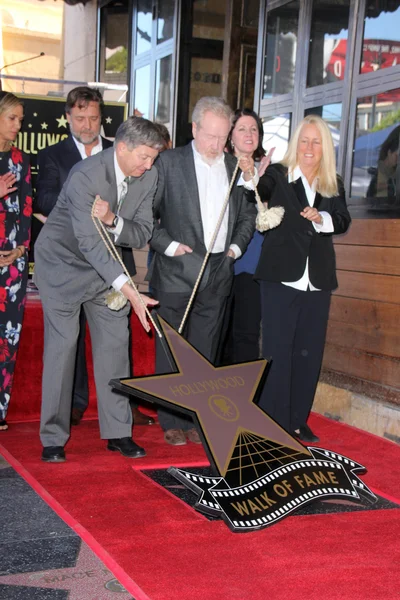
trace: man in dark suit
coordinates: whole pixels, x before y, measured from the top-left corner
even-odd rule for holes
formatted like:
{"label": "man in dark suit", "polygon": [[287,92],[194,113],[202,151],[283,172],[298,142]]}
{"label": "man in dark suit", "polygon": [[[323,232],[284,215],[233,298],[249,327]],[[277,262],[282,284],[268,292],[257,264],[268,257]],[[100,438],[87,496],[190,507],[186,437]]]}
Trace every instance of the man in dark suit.
{"label": "man in dark suit", "polygon": [[[117,130],[114,147],[78,163],[72,170],[49,217],[36,241],[35,250],[35,279],[43,304],[45,335],[41,423],[40,434],[43,447],[42,460],[49,462],[64,462],[65,456],[64,447],[70,436],[70,415],[77,340],[79,329],[79,315],[83,307],[90,326],[101,438],[108,440],[108,449],[132,458],[146,455],[145,451],[132,441],[132,415],[127,397],[115,392],[108,386],[111,379],[129,376],[128,318],[130,303],[146,331],[150,330],[144,308],[123,272],[121,265],[111,256],[95,226],[91,214],[93,203],[96,199],[95,214],[107,227],[117,247],[142,248],[151,236],[153,222],[152,205],[157,185],[157,173],[153,163],[163,145],[162,138],[152,122],[136,117],[130,117]],[[118,311],[111,310],[104,302],[111,286],[122,293],[130,302]],[[143,302],[148,305],[157,303],[144,295]]]}
{"label": "man in dark suit", "polygon": [[[246,198],[243,185],[238,186],[239,173],[233,185],[228,207],[225,212],[214,246],[210,249],[210,244],[236,165],[236,159],[223,151],[231,127],[232,109],[220,98],[204,97],[197,103],[193,113],[193,142],[184,147],[166,151],[160,154],[157,163],[159,181],[154,206],[156,224],[150,245],[155,253],[148,275],[154,295],[160,303],[159,314],[176,329],[178,329],[206,254],[209,247],[211,253],[185,327],[184,335],[193,346],[213,363],[215,359],[227,300],[232,285],[234,261],[244,252],[254,232],[256,209]],[[191,420],[178,417],[170,412],[159,410],[159,420],[164,432],[166,442],[173,445],[182,445],[186,443],[186,438],[195,443],[201,442]],[[157,353],[157,372],[166,372],[170,370],[162,351],[159,347]],[[241,166],[243,171],[252,170],[251,160],[246,159]]]}
{"label": "man in dark suit", "polygon": [[[65,109],[71,135],[57,144],[48,147],[38,153],[38,174],[36,187],[35,210],[41,213],[47,217],[53,209],[63,186],[67,179],[72,167],[80,161],[112,146],[112,142],[100,135],[104,105],[102,96],[98,90],[83,86],[71,90],[67,97]],[[89,397],[85,342],[86,330],[86,318],[82,309],[75,369],[71,421],[72,425],[78,425],[88,405]],[[131,249],[125,248],[123,252],[123,259],[132,277],[136,272],[135,265]],[[135,425],[149,424],[155,421],[151,418],[143,415],[135,405],[133,409]]]}

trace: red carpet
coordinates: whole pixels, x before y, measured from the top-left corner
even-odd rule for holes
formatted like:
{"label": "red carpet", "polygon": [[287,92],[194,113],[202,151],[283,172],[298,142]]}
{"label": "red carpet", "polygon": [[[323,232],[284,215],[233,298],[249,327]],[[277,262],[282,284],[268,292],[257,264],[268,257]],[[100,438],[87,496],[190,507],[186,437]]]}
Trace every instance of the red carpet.
{"label": "red carpet", "polygon": [[[74,430],[67,448],[67,463],[59,465],[44,464],[39,460],[41,449],[38,434],[38,425],[33,423],[15,424],[0,439],[5,456],[19,469],[17,461],[24,467],[20,471],[29,481],[94,550],[137,600],[210,600],[378,600],[394,600],[399,598],[398,582],[400,509],[390,509],[326,515],[292,516],[265,530],[241,535],[233,534],[221,521],[209,521],[142,474],[139,469],[206,463],[203,450],[195,445],[173,448],[164,444],[160,427],[138,427],[134,438],[147,449],[148,458],[132,461],[105,450],[105,443],[98,439],[97,421],[86,421]],[[361,478],[377,492],[394,500],[399,497],[400,448],[392,443],[313,414],[310,425],[321,436],[321,446],[332,449],[366,465],[370,472]]]}
{"label": "red carpet", "polygon": [[[203,465],[207,464],[203,449],[193,444],[176,448],[166,445],[159,427],[136,427],[134,439],[147,449],[147,458],[133,461],[105,450],[105,442],[99,439],[95,398],[91,394],[90,418],[72,430],[72,437],[66,448],[67,463],[56,465],[42,463],[37,419],[40,406],[42,339],[42,319],[40,303],[30,299],[26,312],[9,416],[11,428],[0,434],[0,452],[45,500],[89,545],[121,582],[136,600],[262,600],[394,600],[400,597],[398,583],[400,509],[384,509],[359,512],[289,517],[266,530],[240,535],[231,533],[222,521],[210,521],[144,475],[140,470]],[[377,493],[400,504],[400,448],[393,443],[313,414],[310,425],[321,436],[321,446],[343,454],[365,465],[369,472],[361,478]],[[136,375],[152,372],[154,365],[154,346],[132,318],[134,353]]]}
{"label": "red carpet", "polygon": [[[43,343],[43,317],[41,303],[36,294],[28,293],[27,302],[24,318],[18,355],[14,377],[13,390],[7,420],[11,421],[20,421],[37,420],[40,416]],[[154,372],[154,361],[155,357],[154,344],[154,337],[145,333],[136,316],[132,315],[131,321],[132,339],[132,352],[134,371],[135,376],[145,375]],[[89,331],[87,333],[87,363],[88,367],[90,396],[89,405],[84,418],[97,418],[97,410],[95,390],[93,380],[93,371]]]}

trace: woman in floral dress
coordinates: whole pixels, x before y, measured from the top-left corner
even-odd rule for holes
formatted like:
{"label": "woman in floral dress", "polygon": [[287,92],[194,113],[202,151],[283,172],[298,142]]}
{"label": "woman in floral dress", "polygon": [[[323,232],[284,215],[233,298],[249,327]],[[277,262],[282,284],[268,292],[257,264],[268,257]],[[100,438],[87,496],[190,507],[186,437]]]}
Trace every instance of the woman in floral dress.
{"label": "woman in floral dress", "polygon": [[0,432],[7,429],[6,415],[11,394],[13,375],[19,342],[24,308],[28,270],[28,253],[32,207],[31,176],[28,156],[12,145],[16,138],[21,127],[23,118],[23,101],[10,93],[0,91]]}

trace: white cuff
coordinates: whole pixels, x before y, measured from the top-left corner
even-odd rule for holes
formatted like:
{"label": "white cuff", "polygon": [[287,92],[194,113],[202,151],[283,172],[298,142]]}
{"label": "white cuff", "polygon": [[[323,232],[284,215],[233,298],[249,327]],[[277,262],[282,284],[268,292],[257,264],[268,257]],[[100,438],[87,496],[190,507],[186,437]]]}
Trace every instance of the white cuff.
{"label": "white cuff", "polygon": [[128,282],[129,281],[127,276],[124,274],[122,274],[119,276],[113,281],[112,286],[116,291],[120,291],[124,284]]}
{"label": "white cuff", "polygon": [[231,244],[230,247],[230,249],[234,252],[236,261],[242,254],[242,253],[239,247],[235,244]]}
{"label": "white cuff", "polygon": [[253,180],[255,181],[255,185],[257,186],[259,181],[259,177],[257,169],[255,169],[255,173],[253,178],[251,180],[247,181],[245,180],[243,176],[243,172],[242,171],[237,184],[239,186],[243,186],[247,189],[252,190],[254,191],[254,187]]}
{"label": "white cuff", "polygon": [[321,233],[332,233],[334,232],[334,228],[332,219],[331,215],[327,212],[322,210],[319,214],[322,216],[323,222],[322,224],[318,224],[314,222],[312,222],[313,225],[316,232]]}
{"label": "white cuff", "polygon": [[164,253],[166,256],[173,257],[179,245],[179,242],[175,241],[174,241],[170,243],[170,244],[166,249]]}

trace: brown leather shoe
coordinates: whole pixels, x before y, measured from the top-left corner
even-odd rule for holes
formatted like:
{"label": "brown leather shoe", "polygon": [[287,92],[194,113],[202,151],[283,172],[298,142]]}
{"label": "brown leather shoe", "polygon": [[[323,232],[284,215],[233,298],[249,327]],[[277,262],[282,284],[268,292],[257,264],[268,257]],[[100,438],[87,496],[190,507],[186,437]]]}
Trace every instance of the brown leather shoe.
{"label": "brown leather shoe", "polygon": [[151,425],[155,424],[155,421],[153,417],[146,415],[139,410],[138,407],[133,407],[132,410],[133,420],[133,424],[136,425]]}
{"label": "brown leather shoe", "polygon": [[76,426],[80,424],[82,418],[84,413],[83,411],[77,408],[72,408],[71,417],[71,425],[72,425]]}
{"label": "brown leather shoe", "polygon": [[169,429],[164,432],[164,440],[169,444],[175,446],[186,445],[186,438],[184,433],[182,429]]}
{"label": "brown leather shoe", "polygon": [[191,428],[185,432],[188,440],[196,444],[202,444],[199,434],[195,428]]}

